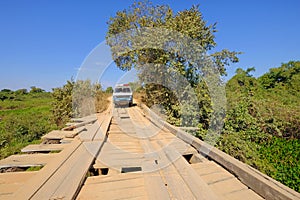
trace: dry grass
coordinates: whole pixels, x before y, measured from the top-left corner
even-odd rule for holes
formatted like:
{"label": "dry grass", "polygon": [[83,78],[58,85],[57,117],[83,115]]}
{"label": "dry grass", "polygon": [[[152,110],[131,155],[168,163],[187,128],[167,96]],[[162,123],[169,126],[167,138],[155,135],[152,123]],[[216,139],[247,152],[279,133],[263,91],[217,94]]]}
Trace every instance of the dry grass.
{"label": "dry grass", "polygon": [[139,104],[146,102],[144,101],[145,97],[145,93],[141,92],[134,92],[133,96],[134,100],[134,104],[135,102],[137,105],[141,105]]}
{"label": "dry grass", "polygon": [[98,93],[96,97],[95,108],[96,106],[96,111],[97,113],[101,113],[106,110],[107,110],[108,107],[110,102],[111,102],[111,98],[112,94],[110,93],[106,93],[100,92],[102,93]]}

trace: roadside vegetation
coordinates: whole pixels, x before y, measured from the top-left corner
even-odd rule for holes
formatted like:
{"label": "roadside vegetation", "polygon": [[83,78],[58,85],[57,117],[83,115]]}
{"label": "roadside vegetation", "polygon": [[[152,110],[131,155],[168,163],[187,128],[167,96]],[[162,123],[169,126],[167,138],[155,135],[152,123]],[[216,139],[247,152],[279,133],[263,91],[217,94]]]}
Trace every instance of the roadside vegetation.
{"label": "roadside vegetation", "polygon": [[113,89],[109,86],[104,92],[101,85],[97,83],[93,83],[89,80],[84,80],[86,81],[79,80],[75,82],[71,80],[61,87],[53,89],[52,95],[54,100],[52,103],[52,107],[53,119],[58,127],[62,127],[72,117],[78,117],[87,115],[91,113],[100,113],[106,110],[109,104],[109,98],[112,94]]}
{"label": "roadside vegetation", "polygon": [[[76,100],[76,96],[72,98],[72,92],[75,85],[80,85],[82,90],[90,89],[95,105],[95,112],[101,112],[105,110],[109,103],[108,99],[111,95],[111,87],[106,91],[102,91],[101,85],[97,84],[92,84],[88,81],[75,82],[71,80],[69,81],[63,86],[59,88],[54,88],[52,92],[48,92],[36,87],[31,87],[30,92],[25,89],[21,89],[14,91],[7,89],[0,90],[0,160],[10,155],[20,153],[21,149],[29,144],[37,143],[41,142],[40,137],[52,130],[62,128],[69,120],[72,116],[79,116],[79,112],[74,104],[72,102],[73,98]],[[77,100],[77,104],[86,102]],[[73,104],[75,107],[73,110]]]}
{"label": "roadside vegetation", "polygon": [[258,78],[254,78],[251,74],[252,69],[244,70],[238,69],[236,75],[228,81],[226,86],[228,107],[227,114],[225,120],[225,125],[218,144],[218,148],[246,163],[254,167],[299,192],[300,190],[300,124],[300,108],[299,104],[300,96],[300,62],[291,62],[283,64],[277,68],[272,68],[269,72]]}
{"label": "roadside vegetation", "polygon": [[39,88],[34,87],[33,86],[29,92],[25,89],[13,91],[6,89],[1,90],[0,95],[1,98],[0,105],[0,159],[4,158],[12,154],[20,153],[20,149],[31,143],[40,143],[40,137],[49,131],[56,128],[56,126],[51,119],[52,119],[51,106],[52,98],[50,93],[46,92]]}

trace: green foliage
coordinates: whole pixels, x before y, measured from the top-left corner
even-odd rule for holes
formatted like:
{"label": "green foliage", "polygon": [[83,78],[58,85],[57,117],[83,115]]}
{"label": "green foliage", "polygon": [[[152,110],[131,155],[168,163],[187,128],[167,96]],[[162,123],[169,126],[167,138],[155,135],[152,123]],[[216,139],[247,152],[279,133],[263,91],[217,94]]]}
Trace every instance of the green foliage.
{"label": "green foliage", "polygon": [[30,92],[31,93],[40,93],[45,92],[43,89],[39,88],[35,87],[37,86],[32,86]]}
{"label": "green foliage", "polygon": [[27,167],[26,171],[38,171],[44,167],[42,166],[32,166],[28,168]]}
{"label": "green foliage", "polygon": [[41,93],[32,95],[24,94],[18,94],[21,100],[16,101],[14,100],[6,100],[0,103],[0,119],[1,117],[0,126],[0,159],[19,152],[21,148],[31,143],[35,143],[39,141],[40,137],[49,131],[56,128],[51,119],[51,110],[50,112],[52,97],[47,93]]}
{"label": "green foliage", "polygon": [[[208,120],[211,110],[207,102],[211,99],[208,95],[204,96],[198,95],[201,100],[199,106],[189,102],[189,96],[194,89],[198,87],[199,78],[204,72],[205,66],[193,62],[194,57],[202,55],[204,51],[212,51],[217,45],[215,41],[216,24],[207,25],[198,6],[193,6],[189,9],[174,13],[172,9],[167,5],[154,5],[148,1],[134,3],[129,9],[117,12],[115,17],[110,18],[108,23],[107,42],[112,48],[112,55],[117,66],[123,70],[129,70],[133,68],[138,70],[139,81],[144,84],[145,94],[144,100],[148,106],[159,105],[163,106],[169,122],[173,124],[185,126],[188,121],[190,125],[195,125],[199,124],[203,129],[207,128]],[[238,61],[238,56],[239,52],[235,52],[224,49],[220,52],[215,52],[211,55],[212,59],[222,75],[225,75],[225,66]],[[172,37],[187,38],[192,39],[198,46],[194,49],[189,46],[192,44],[182,42],[176,43]],[[183,54],[178,51],[168,51],[163,48],[166,44],[175,45],[174,49],[185,49],[192,52]],[[151,28],[155,30],[138,35],[143,28]],[[117,34],[121,34],[129,30],[136,34],[128,34],[120,35],[114,38]],[[177,77],[181,77],[185,78],[186,82],[180,83]],[[208,89],[201,86],[204,94],[208,93]],[[177,88],[171,88],[172,83],[177,83]],[[196,107],[200,107],[201,111],[200,116]],[[121,51],[125,48],[130,50],[126,51]],[[168,30],[167,34],[162,30]],[[155,36],[153,41],[149,39]],[[162,47],[162,48],[155,48],[154,46]],[[199,119],[200,123],[194,120]],[[200,106],[207,105],[203,108]],[[142,48],[135,48],[137,46]]]}
{"label": "green foliage", "polygon": [[299,67],[300,62],[290,62],[278,68],[269,69],[270,71],[257,79],[253,77],[248,73],[254,69],[241,70],[243,69],[238,69],[235,76],[230,79],[226,85],[228,105],[228,109],[223,133],[218,144],[218,148],[267,174],[277,180],[298,191],[299,191],[299,162],[300,117],[299,100],[300,96],[298,75],[300,74]]}
{"label": "green foliage", "polygon": [[140,92],[138,91],[142,89],[142,88],[141,84],[138,82],[130,82],[127,84],[129,84],[133,92]]}
{"label": "green foliage", "polygon": [[52,104],[52,111],[54,120],[57,126],[61,127],[72,117],[79,116],[83,116],[106,110],[109,102],[108,97],[112,94],[104,94],[104,93],[100,84],[92,84],[89,79],[84,81],[82,80],[74,81],[72,80],[67,82],[65,85],[60,88],[53,89],[52,95],[54,100]]}
{"label": "green foliage", "polygon": [[79,117],[89,115],[95,113],[95,98],[97,91],[101,91],[101,85],[99,84],[93,85],[90,80],[77,80],[74,84],[74,85],[72,93],[72,98],[73,116]]}
{"label": "green foliage", "polygon": [[8,100],[12,100],[16,97],[15,96],[14,92],[8,89],[2,89],[0,93],[0,99],[1,101]]}
{"label": "green foliage", "polygon": [[277,86],[281,86],[290,87],[294,90],[295,90],[299,92],[300,90],[300,62],[294,61],[292,61],[288,62],[290,63],[282,64],[282,66],[278,68],[274,68],[270,69],[268,73],[264,74],[263,76],[258,79],[264,88],[269,89],[269,88],[273,88]]}
{"label": "green foliage", "polygon": [[2,89],[1,92],[8,93],[13,93],[13,91],[9,89]]}
{"label": "green foliage", "polygon": [[15,94],[18,95],[23,95],[28,93],[27,89],[19,89],[15,91]]}
{"label": "green foliage", "polygon": [[259,152],[263,161],[264,159],[265,165],[269,165],[272,170],[265,172],[270,176],[297,191],[300,192],[300,180],[299,176],[300,170],[300,140],[294,139],[288,140],[276,137],[272,137],[272,139],[262,144],[262,147]]}
{"label": "green foliage", "polygon": [[72,116],[73,112],[72,103],[72,93],[74,85],[74,81],[70,80],[72,81],[67,81],[67,82],[63,87],[59,88],[54,88],[53,91],[52,95],[54,100],[52,104],[52,111],[54,120],[56,125],[60,127],[64,125]]}
{"label": "green foliage", "polygon": [[105,91],[107,93],[113,93],[113,88],[111,87],[107,87]]}
{"label": "green foliage", "polygon": [[[142,65],[146,63],[151,63],[160,64],[157,70],[164,70],[163,67],[173,67],[192,82],[195,77],[197,79],[195,68],[189,59],[182,57],[179,53],[173,52],[167,52],[162,49],[157,49],[146,47],[142,49],[134,49],[130,52],[119,55],[120,48],[128,38],[118,38],[117,42],[111,40],[111,37],[129,30],[136,30],[147,27],[164,29],[182,34],[186,37],[193,39],[199,43],[204,50],[212,50],[216,45],[214,33],[216,30],[215,25],[206,25],[206,23],[203,19],[202,14],[199,10],[198,6],[194,6],[187,10],[181,11],[175,14],[169,6],[165,5],[160,5],[154,6],[151,2],[145,1],[135,3],[127,10],[117,12],[116,16],[110,19],[108,23],[109,26],[107,34],[107,40],[109,45],[113,47],[113,56],[118,67],[124,70],[129,70],[134,67],[138,69]],[[237,52],[231,52],[227,50],[223,50],[220,52],[216,52],[212,56],[219,67],[222,74],[225,72],[224,66],[229,64],[231,62],[238,62]],[[145,37],[140,37],[138,42],[147,44],[149,38],[145,34]],[[165,42],[163,34],[162,36],[157,35],[156,43]],[[131,43],[137,42],[133,37]],[[133,45],[128,47],[134,47],[134,43]]]}

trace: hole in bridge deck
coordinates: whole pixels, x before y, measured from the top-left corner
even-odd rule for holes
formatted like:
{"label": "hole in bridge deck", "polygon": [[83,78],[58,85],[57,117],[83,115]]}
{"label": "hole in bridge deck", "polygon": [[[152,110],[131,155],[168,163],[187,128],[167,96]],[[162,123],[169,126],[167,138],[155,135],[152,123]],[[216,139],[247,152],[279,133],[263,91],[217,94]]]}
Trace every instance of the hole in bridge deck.
{"label": "hole in bridge deck", "polygon": [[191,164],[191,159],[193,155],[194,154],[184,154],[186,155],[182,155],[185,159],[187,162]]}
{"label": "hole in bridge deck", "polygon": [[109,168],[100,168],[99,170],[101,175],[107,175],[109,171]]}
{"label": "hole in bridge deck", "polygon": [[33,171],[38,171],[44,167],[45,166],[28,166],[24,167],[16,166],[14,167],[5,167],[0,169],[0,173],[16,172]]}
{"label": "hole in bridge deck", "polygon": [[189,164],[193,164],[201,162],[203,162],[204,158],[205,160],[208,158],[206,158],[200,154],[185,154],[183,155],[182,155]]}
{"label": "hole in bridge deck", "polygon": [[31,151],[21,152],[22,155],[31,154],[54,154],[59,153],[63,150],[33,150]]}
{"label": "hole in bridge deck", "polygon": [[44,139],[46,140],[42,141],[42,144],[61,144],[61,139]]}
{"label": "hole in bridge deck", "polygon": [[128,173],[133,172],[142,171],[142,168],[140,167],[124,167],[121,169],[121,173]]}
{"label": "hole in bridge deck", "polygon": [[87,174],[87,177],[96,176],[104,175],[108,175],[109,169],[110,168],[92,168],[94,167],[90,168]]}

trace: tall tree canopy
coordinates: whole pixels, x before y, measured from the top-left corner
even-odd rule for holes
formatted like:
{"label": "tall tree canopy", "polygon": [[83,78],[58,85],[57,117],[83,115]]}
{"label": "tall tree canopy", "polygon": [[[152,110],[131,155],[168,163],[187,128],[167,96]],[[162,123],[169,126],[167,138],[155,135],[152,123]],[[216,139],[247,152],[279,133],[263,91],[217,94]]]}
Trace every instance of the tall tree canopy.
{"label": "tall tree canopy", "polygon": [[[133,46],[133,41],[124,41],[125,38],[118,37],[116,41],[112,42],[110,38],[130,30],[138,30],[142,28],[158,28],[180,33],[181,34],[198,42],[205,51],[213,50],[217,45],[215,41],[216,24],[208,25],[204,20],[202,14],[199,10],[199,6],[194,6],[188,9],[176,13],[167,5],[154,5],[148,1],[134,3],[129,9],[117,12],[115,16],[111,18],[108,22],[107,43],[112,47],[114,60],[119,68],[125,70],[129,70],[134,67],[139,67],[139,65],[146,63],[157,63],[169,66],[174,67],[188,78],[192,74],[198,73],[193,69],[194,67],[190,61],[173,52],[166,52],[161,49],[153,49],[149,48],[137,49],[127,52],[120,56],[118,53],[119,48],[114,48],[117,46],[121,46],[125,43],[129,46]],[[231,62],[238,62],[237,56],[238,52],[230,51],[225,49],[221,51],[213,53],[211,58],[212,58],[219,68],[221,75],[225,75],[225,70],[224,66],[227,65]],[[138,41],[141,42],[147,43],[147,41]],[[147,40],[147,36],[143,39]]]}
{"label": "tall tree canopy", "polygon": [[[134,68],[138,70],[139,78],[142,83],[146,83],[146,103],[150,106],[156,104],[163,105],[167,112],[171,123],[178,124],[184,124],[176,119],[182,116],[182,110],[189,110],[188,116],[191,112],[195,113],[185,120],[190,121],[196,114],[208,128],[207,121],[209,117],[210,108],[203,109],[200,114],[195,109],[186,107],[180,105],[183,101],[188,107],[193,92],[198,101],[198,107],[205,105],[210,106],[211,99],[208,95],[204,96],[195,94],[200,92],[207,93],[208,87],[200,86],[207,82],[202,80],[203,70],[209,66],[217,69],[220,75],[226,75],[225,66],[233,62],[238,62],[238,56],[239,52],[224,50],[207,55],[207,51],[212,52],[217,45],[215,40],[216,24],[208,25],[199,10],[199,6],[193,6],[189,9],[184,10],[176,13],[167,5],[154,5],[148,1],[134,3],[129,9],[117,12],[115,16],[110,18],[108,22],[108,29],[106,37],[107,43],[111,48],[114,61],[119,68],[126,71]],[[170,91],[171,83],[176,83],[175,89]],[[157,84],[147,84],[154,79],[156,79]],[[187,87],[192,88],[192,91],[187,92]],[[160,84],[166,82],[170,84]],[[198,124],[193,122],[193,126]]]}

